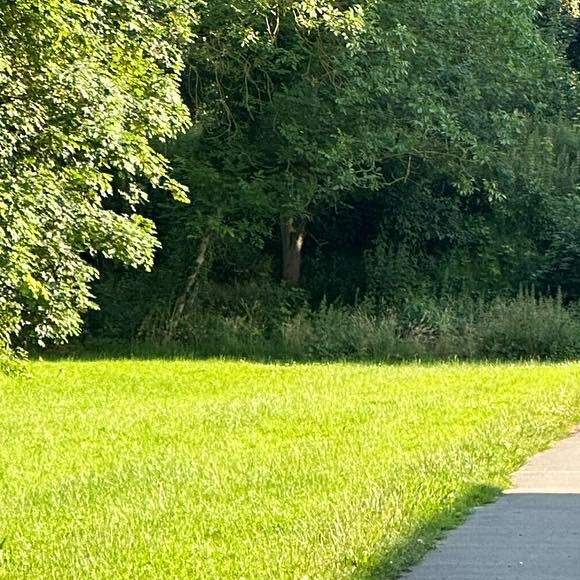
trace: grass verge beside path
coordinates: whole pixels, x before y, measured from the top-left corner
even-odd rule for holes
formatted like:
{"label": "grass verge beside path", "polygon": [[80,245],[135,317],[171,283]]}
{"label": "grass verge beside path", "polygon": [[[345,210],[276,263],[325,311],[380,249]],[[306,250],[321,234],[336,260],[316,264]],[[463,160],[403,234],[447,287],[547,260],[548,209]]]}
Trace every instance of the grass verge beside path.
{"label": "grass verge beside path", "polygon": [[463,364],[381,366],[348,364],[308,365],[268,365],[242,362],[126,361],[32,363],[30,377],[0,378],[0,541],[6,536],[0,579],[182,579],[394,577],[408,564],[419,558],[443,527],[456,523],[471,506],[491,498],[525,459],[564,434],[580,416],[580,365],[485,365]]}

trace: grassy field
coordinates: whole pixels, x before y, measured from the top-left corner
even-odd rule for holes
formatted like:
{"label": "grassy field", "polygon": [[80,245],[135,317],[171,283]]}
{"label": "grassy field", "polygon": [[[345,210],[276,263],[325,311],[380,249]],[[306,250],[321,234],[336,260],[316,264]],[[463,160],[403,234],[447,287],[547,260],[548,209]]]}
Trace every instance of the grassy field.
{"label": "grassy field", "polygon": [[470,506],[491,499],[525,458],[564,434],[580,416],[580,365],[419,365],[381,366],[348,364],[316,365],[270,365],[239,362],[129,361],[33,362],[30,376],[0,379],[0,539],[5,538],[0,579],[125,579],[392,578],[424,552],[441,530],[457,522]]}

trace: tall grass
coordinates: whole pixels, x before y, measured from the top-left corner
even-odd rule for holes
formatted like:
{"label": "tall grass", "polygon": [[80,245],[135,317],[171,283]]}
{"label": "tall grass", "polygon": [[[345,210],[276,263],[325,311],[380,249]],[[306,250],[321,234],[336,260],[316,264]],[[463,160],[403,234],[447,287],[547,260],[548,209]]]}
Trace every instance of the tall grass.
{"label": "tall grass", "polygon": [[[560,295],[549,297],[523,290],[513,297],[498,297],[490,301],[470,299],[422,300],[415,299],[398,308],[390,307],[376,300],[353,306],[323,303],[312,309],[299,294],[292,294],[290,304],[283,293],[274,296],[247,291],[243,298],[222,308],[208,307],[195,307],[183,317],[171,342],[172,347],[191,354],[203,356],[220,355],[237,357],[282,358],[301,360],[386,360],[444,358],[510,360],[532,359],[553,360],[569,360],[580,356],[580,309],[575,305],[567,306]],[[160,308],[141,328],[138,341],[150,345],[159,345],[164,341],[167,312]]]}

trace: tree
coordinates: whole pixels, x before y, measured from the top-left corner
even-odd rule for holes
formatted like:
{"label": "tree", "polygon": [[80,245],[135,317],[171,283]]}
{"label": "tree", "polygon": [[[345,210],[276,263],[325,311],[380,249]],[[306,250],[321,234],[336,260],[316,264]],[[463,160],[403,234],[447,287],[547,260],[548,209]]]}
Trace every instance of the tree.
{"label": "tree", "polygon": [[190,35],[191,11],[184,0],[16,0],[0,3],[0,350],[7,351],[32,339],[42,345],[47,340],[61,340],[80,331],[81,314],[94,306],[88,284],[98,275],[90,260],[97,252],[135,266],[150,267],[156,242],[153,223],[139,216],[136,209],[147,199],[146,184],[167,188],[183,199],[184,188],[169,178],[167,160],[152,147],[152,141],[174,137],[187,123],[187,112],[179,98],[179,80],[182,67],[182,47]]}
{"label": "tree", "polygon": [[[300,276],[300,259],[306,224],[318,204],[334,203],[344,190],[375,185],[380,174],[376,162],[380,154],[373,126],[380,127],[380,96],[385,97],[405,72],[401,53],[411,49],[406,42],[404,30],[384,31],[379,30],[374,3],[370,2],[364,10],[361,5],[320,0],[302,2],[270,1],[260,4],[242,1],[210,3],[202,13],[188,57],[184,85],[184,94],[199,131],[194,163],[208,168],[206,181],[221,182],[224,190],[231,191],[234,183],[245,200],[243,207],[261,205],[260,215],[279,220],[283,263],[283,277],[289,284],[297,284]],[[192,189],[193,198],[202,200],[209,192],[202,177]],[[368,57],[374,51],[381,57]],[[182,149],[180,159],[187,157]]]}
{"label": "tree", "polygon": [[[269,286],[273,269],[279,270],[290,284],[300,280],[315,302],[324,295],[349,302],[357,300],[366,286],[398,305],[412,289],[426,293],[466,291],[489,295],[541,280],[543,289],[562,276],[560,266],[575,250],[575,231],[560,219],[578,204],[560,203],[556,196],[574,196],[576,176],[561,169],[575,161],[578,139],[573,126],[577,105],[577,90],[565,56],[569,43],[571,56],[578,22],[562,11],[560,0],[403,0],[396,2],[345,3],[284,1],[246,2],[237,0],[208,3],[194,28],[196,40],[189,47],[182,89],[195,126],[167,149],[178,180],[189,187],[194,202],[187,206],[160,201],[151,208],[166,248],[158,263],[154,291],[143,300],[145,311],[153,300],[173,305],[174,319],[187,319],[196,299],[207,306],[200,284],[208,275],[212,294],[221,285]],[[146,274],[122,277],[130,303],[134,298],[129,279],[151,285]],[[231,303],[244,302],[238,288],[227,288],[232,300],[215,310],[232,312]],[[269,307],[284,293],[302,297],[306,293],[275,289]],[[376,247],[380,260],[363,259]],[[107,291],[118,302],[115,283]]]}
{"label": "tree", "polygon": [[[556,49],[544,40],[537,24],[537,1],[457,0],[405,0],[398,2],[339,3],[322,0],[299,2],[272,0],[258,4],[240,0],[210,3],[201,15],[195,41],[188,54],[183,92],[197,126],[196,163],[206,167],[213,183],[223,182],[225,191],[232,183],[262,202],[262,209],[279,219],[283,279],[297,285],[307,225],[320,211],[341,202],[349,191],[367,195],[380,188],[447,182],[452,194],[467,195],[477,191],[489,197],[505,195],[513,175],[511,152],[521,144],[523,132],[552,107],[560,111],[566,76]],[[202,176],[192,188],[194,198],[202,200],[207,193]]]}

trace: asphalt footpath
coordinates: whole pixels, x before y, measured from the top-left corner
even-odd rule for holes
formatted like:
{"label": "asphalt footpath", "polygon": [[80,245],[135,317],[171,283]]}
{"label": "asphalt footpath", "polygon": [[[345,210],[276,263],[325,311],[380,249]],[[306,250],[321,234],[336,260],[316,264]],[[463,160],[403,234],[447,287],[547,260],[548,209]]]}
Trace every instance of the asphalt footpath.
{"label": "asphalt footpath", "polygon": [[402,576],[402,580],[580,580],[580,431],[549,449],[535,456],[513,476],[513,488],[504,493],[495,503],[477,508],[464,524],[449,533],[415,568]]}

